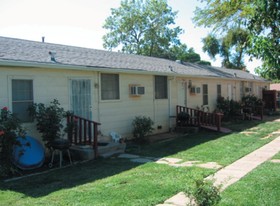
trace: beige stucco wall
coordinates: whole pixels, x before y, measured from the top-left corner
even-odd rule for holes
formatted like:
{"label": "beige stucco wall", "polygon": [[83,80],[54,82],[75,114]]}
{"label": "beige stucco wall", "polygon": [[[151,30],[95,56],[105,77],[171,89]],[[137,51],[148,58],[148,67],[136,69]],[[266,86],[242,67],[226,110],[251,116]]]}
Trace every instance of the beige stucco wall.
{"label": "beige stucco wall", "polygon": [[[11,94],[11,79],[33,79],[34,102],[47,104],[55,98],[60,102],[62,107],[66,110],[70,110],[70,92],[69,83],[71,79],[87,79],[91,80],[92,103],[92,114],[93,120],[100,122],[102,124],[99,128],[101,133],[107,136],[112,131],[119,133],[125,137],[131,137],[132,127],[131,123],[135,116],[142,115],[149,116],[155,122],[154,129],[154,133],[161,133],[169,131],[170,127],[174,127],[175,121],[174,117],[176,113],[176,105],[178,105],[182,94],[181,90],[185,88],[185,93],[187,102],[186,106],[194,108],[202,105],[202,84],[208,84],[208,98],[210,111],[214,110],[216,106],[217,92],[217,84],[222,84],[222,96],[228,97],[228,85],[232,85],[233,99],[240,100],[240,82],[232,80],[192,78],[168,77],[168,93],[169,99],[154,99],[154,75],[119,74],[120,90],[120,100],[104,101],[100,99],[100,73],[92,71],[85,71],[54,69],[30,68],[0,67],[0,108],[7,106],[12,109]],[[138,97],[129,96],[129,85],[138,84],[145,87],[145,94]],[[193,80],[191,84],[201,88],[201,94],[191,95],[188,88],[189,80]],[[29,134],[38,137],[39,135],[33,124],[25,124]],[[265,83],[258,83],[254,82],[254,87],[264,87]],[[187,87],[183,87],[185,83]]]}

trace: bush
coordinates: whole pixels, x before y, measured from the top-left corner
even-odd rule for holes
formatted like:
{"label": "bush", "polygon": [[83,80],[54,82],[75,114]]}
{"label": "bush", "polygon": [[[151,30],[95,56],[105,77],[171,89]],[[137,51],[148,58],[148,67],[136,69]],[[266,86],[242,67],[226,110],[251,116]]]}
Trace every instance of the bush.
{"label": "bush", "polygon": [[15,166],[13,164],[13,146],[16,145],[20,145],[20,141],[17,141],[17,137],[22,138],[24,138],[25,133],[21,126],[19,119],[14,116],[8,109],[9,108],[5,107],[1,109],[0,124],[0,176],[4,177],[5,176],[12,174],[17,170]]}
{"label": "bush", "polygon": [[200,206],[210,206],[217,205],[221,199],[219,188],[214,186],[212,181],[208,180],[197,180],[196,183],[196,187],[193,195],[195,199],[197,204]]}
{"label": "bush", "polygon": [[151,117],[140,116],[136,116],[132,123],[133,127],[133,136],[136,138],[142,138],[151,133],[152,133],[153,129],[152,127],[154,124],[154,122],[149,118]]}
{"label": "bush", "polygon": [[260,99],[253,95],[248,95],[243,97],[242,98],[242,103],[243,103],[245,107],[249,107],[262,106],[264,105],[264,102]]}
{"label": "bush", "polygon": [[61,138],[62,134],[62,130],[63,126],[62,121],[66,116],[66,113],[63,108],[60,107],[60,103],[55,99],[51,102],[50,102],[49,106],[45,106],[45,105],[41,103],[37,104],[36,103],[32,105],[29,109],[30,114],[37,120],[37,130],[42,134],[42,138],[48,148],[50,147],[50,143],[55,140]]}
{"label": "bush", "polygon": [[219,97],[217,100],[217,111],[221,112],[223,113],[225,118],[228,119],[235,117],[235,115],[239,113],[242,107],[242,103],[241,103],[237,101],[226,99],[223,97]]}

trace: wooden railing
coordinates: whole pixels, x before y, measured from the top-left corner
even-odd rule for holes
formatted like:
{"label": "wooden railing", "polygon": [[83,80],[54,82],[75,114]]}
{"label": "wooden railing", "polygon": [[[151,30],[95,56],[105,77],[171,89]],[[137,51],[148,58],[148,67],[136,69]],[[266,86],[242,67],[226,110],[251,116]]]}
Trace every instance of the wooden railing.
{"label": "wooden railing", "polygon": [[100,123],[90,120],[72,114],[68,114],[67,117],[67,130],[68,139],[72,144],[81,145],[92,145],[94,150],[94,155],[96,159],[98,152],[98,148],[97,144],[98,140],[97,135],[98,137],[98,125],[102,125]]}
{"label": "wooden railing", "polygon": [[[197,127],[204,126],[212,126],[217,127],[217,131],[220,131],[221,127],[221,121],[223,114],[219,113],[212,113],[206,112],[196,109],[185,107],[177,105],[176,108],[176,125],[181,126],[199,126]],[[183,119],[179,118],[185,115],[186,113],[187,115],[185,119]]]}

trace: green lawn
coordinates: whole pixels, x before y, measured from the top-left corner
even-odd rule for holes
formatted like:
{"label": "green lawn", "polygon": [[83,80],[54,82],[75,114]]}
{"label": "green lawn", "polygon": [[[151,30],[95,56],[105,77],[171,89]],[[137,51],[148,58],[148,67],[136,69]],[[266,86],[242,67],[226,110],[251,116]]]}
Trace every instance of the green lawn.
{"label": "green lawn", "polygon": [[[139,205],[143,206],[154,205],[161,203],[168,198],[181,191],[192,190],[196,180],[201,179],[215,172],[215,170],[206,169],[195,167],[172,167],[167,165],[157,164],[153,162],[144,164],[133,163],[126,159],[112,158],[93,161],[54,171],[44,174],[6,183],[0,181],[0,205],[93,205],[99,206],[114,205]],[[263,123],[255,121],[245,121],[245,122],[227,126],[232,128],[235,132],[228,135],[204,131],[198,134],[189,135],[168,141],[142,146],[140,151],[136,150],[133,152],[144,156],[155,157],[174,157],[183,159],[184,161],[191,160],[196,160],[204,162],[209,162],[213,161],[223,165],[227,165],[270,141],[275,138],[261,139],[272,132],[280,129],[280,124],[276,122],[271,122]],[[260,181],[259,187],[261,192],[262,180],[266,177],[270,178],[279,167],[279,165],[270,163],[266,163],[261,167],[261,171],[257,170],[262,175],[257,174],[241,187],[242,188],[239,196],[242,196],[242,190],[249,190],[246,186],[250,181],[257,182],[256,179]],[[223,194],[223,200],[221,204],[226,205],[237,200],[230,199],[231,195],[239,189],[233,189],[232,193],[227,189]],[[240,205],[248,205],[245,197],[239,201]],[[257,133],[249,134],[241,134],[240,131],[254,131]],[[275,198],[279,197],[279,193],[271,193]],[[275,167],[273,170],[269,167]],[[268,198],[264,201],[270,201]]]}
{"label": "green lawn", "polygon": [[[219,205],[231,206],[240,205],[268,205],[275,206],[280,204],[280,176],[279,178],[280,164],[278,163],[266,162],[251,172],[235,184],[231,186],[222,193],[222,200]],[[280,153],[273,158],[280,159]]]}

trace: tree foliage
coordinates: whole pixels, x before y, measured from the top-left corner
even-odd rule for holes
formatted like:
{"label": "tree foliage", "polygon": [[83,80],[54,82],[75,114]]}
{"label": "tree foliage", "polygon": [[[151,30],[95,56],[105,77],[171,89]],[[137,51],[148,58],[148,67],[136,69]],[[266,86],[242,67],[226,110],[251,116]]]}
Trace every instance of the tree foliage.
{"label": "tree foliage", "polygon": [[280,63],[280,49],[279,45],[280,39],[280,0],[201,0],[207,4],[202,8],[196,8],[195,13],[194,22],[199,26],[203,26],[212,28],[217,37],[219,35],[226,36],[234,28],[241,28],[249,33],[249,35],[246,40],[246,44],[247,48],[244,52],[263,61],[263,67],[258,69],[257,72],[263,76],[276,78],[280,79]]}
{"label": "tree foliage", "polygon": [[175,25],[175,20],[177,16],[177,11],[173,11],[171,7],[168,5],[166,0],[122,0],[119,8],[111,9],[111,15],[105,21],[103,27],[110,31],[105,35],[103,37],[103,45],[105,49],[111,50],[115,48],[120,48],[122,52],[164,58],[172,60],[179,60],[188,62],[192,62],[210,65],[210,62],[202,61],[199,54],[195,53],[194,48],[188,48],[186,44],[181,43],[179,37],[184,31],[179,27]]}
{"label": "tree foliage", "polygon": [[172,8],[168,6],[166,0],[122,0],[120,8],[111,9],[111,15],[106,19],[103,27],[110,31],[103,37],[104,43],[103,45],[105,49],[112,49],[121,46],[121,51],[128,53],[143,54],[141,55],[162,57],[166,56],[166,53],[172,46],[181,44],[178,36],[184,31],[179,27],[172,27],[175,23],[175,19],[177,15],[177,12],[172,11]]}
{"label": "tree foliage", "polygon": [[227,68],[239,69],[243,69],[245,66],[243,60],[244,56],[244,52],[245,52],[247,47],[247,43],[249,35],[247,31],[243,29],[239,28],[234,28],[229,30],[227,34],[219,39],[213,34],[210,34],[202,40],[204,45],[203,47],[203,51],[208,53],[209,56],[214,59],[218,54],[223,58],[222,65]]}

